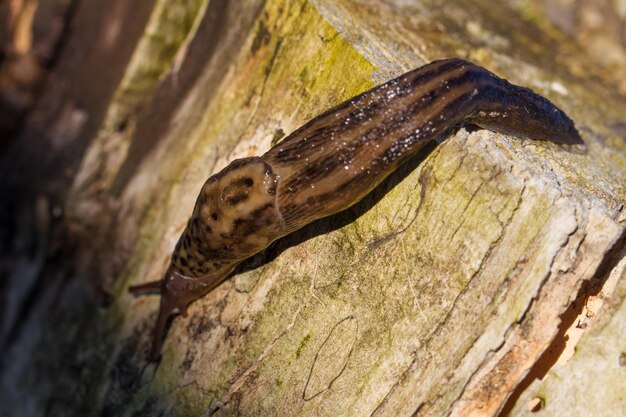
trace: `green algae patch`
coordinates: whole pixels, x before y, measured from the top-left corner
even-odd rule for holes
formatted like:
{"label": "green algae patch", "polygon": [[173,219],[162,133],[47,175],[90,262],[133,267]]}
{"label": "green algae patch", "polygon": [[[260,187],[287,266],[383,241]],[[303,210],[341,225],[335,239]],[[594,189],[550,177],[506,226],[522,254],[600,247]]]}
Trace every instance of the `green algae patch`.
{"label": "green algae patch", "polygon": [[296,359],[300,357],[302,353],[303,348],[305,347],[310,340],[311,338],[311,334],[309,333],[303,338],[295,353]]}
{"label": "green algae patch", "polygon": [[[109,116],[127,117],[133,108],[148,97],[150,93],[169,72],[176,63],[176,54],[185,49],[195,34],[205,10],[210,0],[175,1],[163,0],[158,0],[155,4],[151,17],[132,57],[125,75],[114,98],[114,105],[119,106],[111,108]],[[104,123],[105,128],[116,121],[108,120]]]}

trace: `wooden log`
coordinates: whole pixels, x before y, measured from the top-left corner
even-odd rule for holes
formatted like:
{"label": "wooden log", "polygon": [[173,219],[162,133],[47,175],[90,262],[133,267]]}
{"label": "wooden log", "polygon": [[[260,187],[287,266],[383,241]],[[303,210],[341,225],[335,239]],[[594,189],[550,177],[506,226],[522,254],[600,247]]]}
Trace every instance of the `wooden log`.
{"label": "wooden log", "polygon": [[[623,409],[623,330],[626,176],[625,99],[616,92],[621,81],[603,67],[590,65],[587,55],[563,34],[508,5],[486,1],[435,3],[291,0],[114,2],[105,9],[96,0],[83,0],[74,17],[75,25],[38,103],[3,160],[1,192],[14,197],[3,208],[7,225],[25,213],[4,251],[8,319],[4,319],[0,403],[9,405],[8,415],[169,415],[178,416],[347,415],[525,415],[531,406],[551,415],[586,415]],[[526,141],[483,130],[462,130],[414,158],[356,206],[286,237],[243,265],[231,279],[189,308],[189,317],[172,320],[159,364],[146,362],[158,298],[132,298],[127,286],[160,278],[204,180],[236,158],[261,154],[312,117],[354,95],[434,59],[452,56],[471,60],[518,84],[529,86],[558,105],[575,120],[588,150],[582,154],[546,141]],[[20,246],[19,236],[30,236],[36,255]],[[569,362],[564,359],[578,339],[580,347]],[[568,404],[570,391],[586,400]]]}

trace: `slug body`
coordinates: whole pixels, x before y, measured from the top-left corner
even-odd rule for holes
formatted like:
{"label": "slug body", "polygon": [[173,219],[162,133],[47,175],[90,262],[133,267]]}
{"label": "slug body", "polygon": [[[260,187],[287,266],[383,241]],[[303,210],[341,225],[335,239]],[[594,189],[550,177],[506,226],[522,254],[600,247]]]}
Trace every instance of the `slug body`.
{"label": "slug body", "polygon": [[564,112],[532,90],[514,85],[479,66],[459,59],[448,59],[430,63],[351,99],[314,118],[260,157],[239,159],[208,179],[202,188],[191,217],[172,255],[171,263],[162,280],[130,288],[133,293],[157,289],[161,295],[160,309],[154,334],[151,358],[156,359],[159,354],[161,341],[168,317],[175,312],[185,315],[188,304],[215,288],[244,260],[266,248],[270,243],[318,219],[346,209],[363,198],[401,164],[432,140],[444,138],[451,130],[469,123],[494,131],[531,139],[540,139],[571,144],[582,143],[573,123]]}

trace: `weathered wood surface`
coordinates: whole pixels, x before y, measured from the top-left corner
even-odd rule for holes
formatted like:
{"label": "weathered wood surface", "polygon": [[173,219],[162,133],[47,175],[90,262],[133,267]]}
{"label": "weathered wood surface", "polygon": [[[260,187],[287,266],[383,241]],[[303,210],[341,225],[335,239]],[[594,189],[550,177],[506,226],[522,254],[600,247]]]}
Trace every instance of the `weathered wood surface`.
{"label": "weathered wood surface", "polygon": [[[624,244],[626,237],[626,99],[619,93],[623,80],[603,66],[593,66],[579,45],[528,11],[489,1],[459,2],[352,1],[339,2],[270,0],[105,2],[82,0],[75,12],[72,29],[36,106],[3,158],[2,187],[10,202],[3,205],[3,216],[15,229],[3,235],[3,348],[0,402],[10,415],[152,416],[367,415],[526,415],[530,401],[540,401],[546,415],[613,415],[624,406]],[[431,60],[450,56],[468,58],[519,84],[528,85],[563,108],[575,120],[588,147],[585,155],[545,142],[527,142],[486,131],[460,131],[441,144],[419,155],[354,208],[316,223],[282,240],[249,262],[235,276],[190,308],[190,316],[173,320],[159,366],[145,362],[158,301],[156,297],[133,299],[126,291],[128,285],[159,278],[204,180],[234,159],[261,153],[317,113],[374,85]],[[581,339],[572,359],[552,366]],[[585,400],[571,401],[571,392]]]}

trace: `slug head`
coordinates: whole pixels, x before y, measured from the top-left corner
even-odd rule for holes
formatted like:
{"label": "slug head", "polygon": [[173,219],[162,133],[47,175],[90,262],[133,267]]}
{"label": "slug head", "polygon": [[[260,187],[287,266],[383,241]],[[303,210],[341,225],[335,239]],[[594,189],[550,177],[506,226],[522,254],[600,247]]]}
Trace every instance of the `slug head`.
{"label": "slug head", "polygon": [[258,157],[237,160],[206,181],[196,202],[193,213],[173,252],[170,265],[161,280],[130,288],[131,293],[159,292],[161,296],[159,311],[154,333],[150,360],[157,360],[169,317],[174,314],[186,315],[187,306],[219,285],[241,261],[262,250],[283,233],[282,220],[276,208],[276,185],[277,179],[269,165]]}

